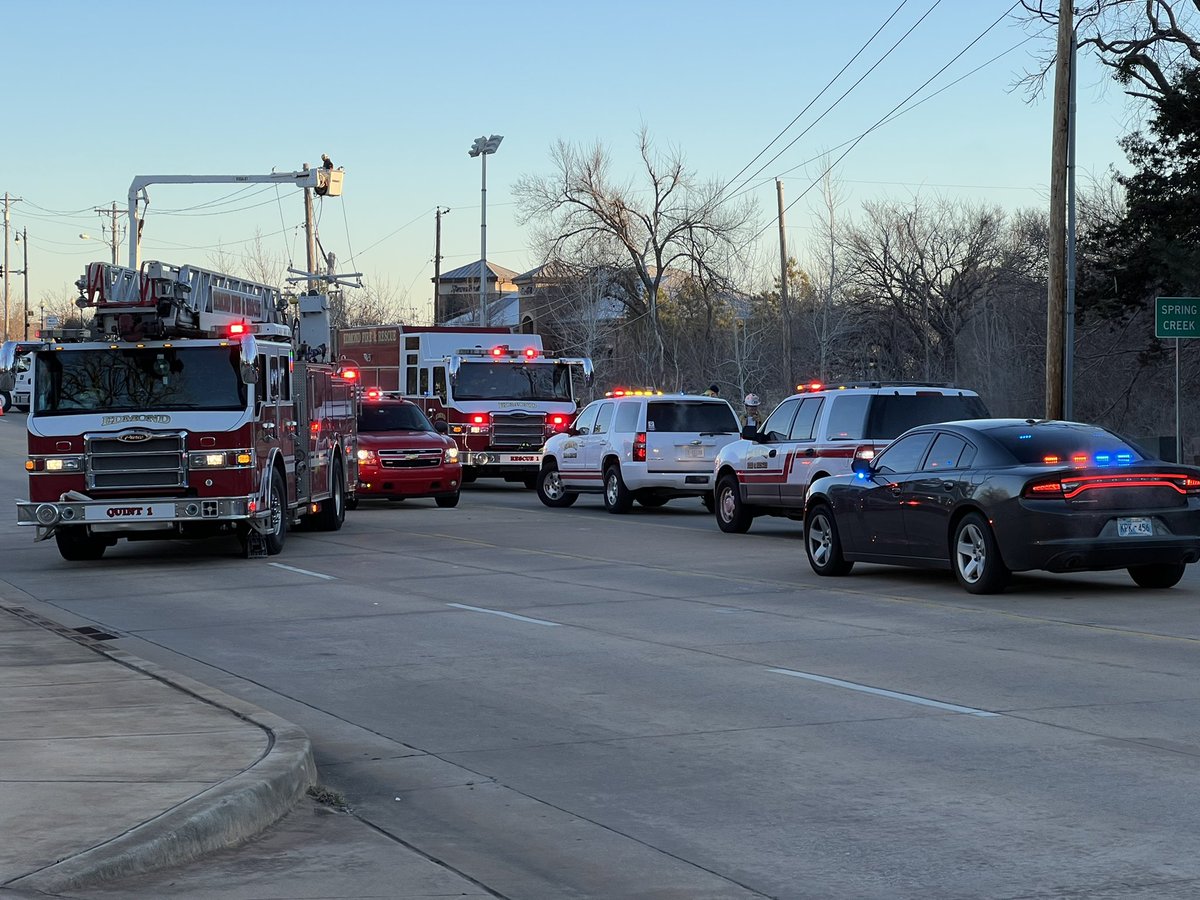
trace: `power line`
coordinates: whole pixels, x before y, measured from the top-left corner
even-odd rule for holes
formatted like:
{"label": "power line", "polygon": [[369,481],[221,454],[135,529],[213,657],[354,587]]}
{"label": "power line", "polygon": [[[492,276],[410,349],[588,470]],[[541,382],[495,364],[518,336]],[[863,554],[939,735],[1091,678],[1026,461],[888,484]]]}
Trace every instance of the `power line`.
{"label": "power line", "polygon": [[[869,134],[898,115],[899,110],[966,53],[989,33],[1020,4],[1022,0],[1017,0],[1008,9],[916,89],[909,94],[869,128],[851,141],[847,149],[798,195],[782,212],[789,210],[810,191]],[[757,240],[764,233],[775,226],[773,222],[751,237],[749,243]],[[931,99],[934,94],[924,100]]]}
{"label": "power line", "polygon": [[748,169],[805,114],[858,58],[901,10],[907,4],[908,0],[903,0],[850,59],[825,85],[784,128],[737,173],[727,181],[718,194],[719,196]]}
{"label": "power line", "polygon": [[772,163],[792,147],[831,112],[887,59],[923,22],[943,1],[936,0],[926,12],[869,68],[824,111],[772,157],[759,167],[733,195],[738,196],[749,182],[760,174]]}

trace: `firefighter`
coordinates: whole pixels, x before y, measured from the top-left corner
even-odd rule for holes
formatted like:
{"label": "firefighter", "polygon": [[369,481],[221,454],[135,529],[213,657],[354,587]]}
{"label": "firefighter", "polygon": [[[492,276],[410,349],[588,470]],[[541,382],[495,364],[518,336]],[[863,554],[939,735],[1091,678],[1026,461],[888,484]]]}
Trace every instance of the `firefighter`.
{"label": "firefighter", "polygon": [[750,393],[745,396],[744,400],[745,412],[743,418],[743,425],[758,428],[762,423],[759,410],[760,402],[758,394]]}

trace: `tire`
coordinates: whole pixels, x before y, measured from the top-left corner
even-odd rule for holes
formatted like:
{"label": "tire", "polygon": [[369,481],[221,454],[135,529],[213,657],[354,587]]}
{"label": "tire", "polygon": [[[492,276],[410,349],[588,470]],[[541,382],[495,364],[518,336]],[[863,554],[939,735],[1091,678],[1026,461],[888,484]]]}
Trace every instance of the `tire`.
{"label": "tire", "polygon": [[318,530],[329,531],[339,531],[344,522],[346,510],[345,478],[341,461],[337,460],[334,464],[331,496],[321,503],[319,511],[313,518],[314,524]]}
{"label": "tire", "polygon": [[59,527],[55,533],[56,543],[62,559],[69,561],[89,561],[101,559],[108,545],[106,539],[88,534],[84,526]]}
{"label": "tire", "polygon": [[834,515],[830,507],[824,503],[816,503],[810,509],[805,517],[804,536],[805,551],[811,567],[818,576],[845,576],[853,570],[854,563],[845,560]]}
{"label": "tire", "polygon": [[7,413],[12,409],[12,400],[11,393],[7,391],[0,391],[0,414]]}
{"label": "tire", "polygon": [[621,476],[619,466],[614,464],[604,470],[604,485],[603,496],[605,509],[609,512],[615,514],[622,514],[627,512],[631,509],[633,501],[633,494],[625,485]]}
{"label": "tire", "polygon": [[991,527],[981,514],[973,512],[966,515],[956,526],[950,545],[950,556],[956,579],[963,588],[972,594],[991,594],[1003,591],[1008,582],[1011,573],[1004,564]]}
{"label": "tire", "polygon": [[668,501],[669,498],[651,495],[638,498],[638,503],[642,506],[648,508],[662,508]]}
{"label": "tire", "polygon": [[1182,578],[1186,567],[1185,563],[1164,563],[1135,566],[1130,566],[1127,570],[1135,583],[1142,588],[1155,589],[1163,589],[1175,586]]}
{"label": "tire", "polygon": [[741,499],[739,483],[734,475],[726,475],[718,483],[715,494],[715,515],[721,531],[728,533],[744,534],[749,530],[754,517]]}
{"label": "tire", "polygon": [[458,505],[460,497],[460,491],[455,493],[446,495],[439,495],[435,497],[435,503],[440,508],[453,508]]}
{"label": "tire", "polygon": [[711,514],[715,512],[716,504],[714,493],[710,492],[703,495],[701,499],[702,504],[706,511]]}
{"label": "tire", "polygon": [[536,486],[537,495],[544,505],[551,508],[565,508],[574,504],[578,497],[577,493],[568,491],[563,488],[559,471],[553,464],[548,464],[539,471]]}
{"label": "tire", "polygon": [[272,530],[263,535],[268,555],[278,555],[283,549],[286,539],[288,520],[288,515],[285,483],[283,477],[278,471],[273,469],[270,484],[270,519]]}

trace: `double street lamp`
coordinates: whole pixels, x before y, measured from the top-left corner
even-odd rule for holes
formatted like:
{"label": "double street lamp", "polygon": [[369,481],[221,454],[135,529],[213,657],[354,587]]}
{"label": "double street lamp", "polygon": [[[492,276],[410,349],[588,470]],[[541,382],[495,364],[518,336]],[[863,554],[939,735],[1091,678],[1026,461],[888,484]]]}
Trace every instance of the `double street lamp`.
{"label": "double street lamp", "polygon": [[504,136],[500,135],[493,135],[489,137],[481,136],[476,139],[468,152],[471,157],[480,157],[482,162],[481,219],[481,249],[479,295],[479,325],[490,325],[487,307],[486,291],[487,275],[486,254],[486,156],[496,152]]}

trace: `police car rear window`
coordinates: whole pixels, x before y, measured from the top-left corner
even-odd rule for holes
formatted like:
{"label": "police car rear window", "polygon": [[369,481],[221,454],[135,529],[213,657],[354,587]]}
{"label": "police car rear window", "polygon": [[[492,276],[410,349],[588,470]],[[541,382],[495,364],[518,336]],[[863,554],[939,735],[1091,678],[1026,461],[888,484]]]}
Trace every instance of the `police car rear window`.
{"label": "police car rear window", "polygon": [[1061,464],[1100,467],[1126,465],[1146,458],[1139,450],[1115,434],[1097,426],[1083,425],[1056,424],[1029,426],[1007,426],[990,430],[986,433],[1012,455],[1020,464]]}
{"label": "police car rear window", "polygon": [[911,428],[934,423],[983,418],[990,416],[986,406],[978,396],[934,393],[920,393],[900,395],[874,395],[866,420],[864,437],[875,440],[891,440]]}
{"label": "police car rear window", "polygon": [[740,429],[738,421],[731,408],[726,403],[708,402],[652,402],[647,405],[647,431],[675,433],[702,433],[706,432],[737,433]]}

